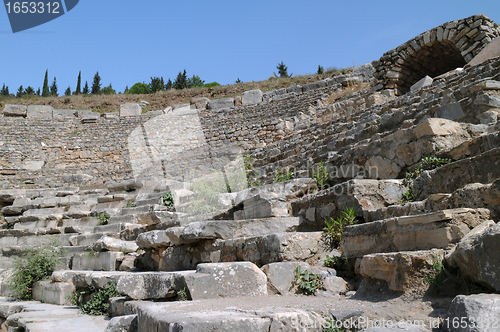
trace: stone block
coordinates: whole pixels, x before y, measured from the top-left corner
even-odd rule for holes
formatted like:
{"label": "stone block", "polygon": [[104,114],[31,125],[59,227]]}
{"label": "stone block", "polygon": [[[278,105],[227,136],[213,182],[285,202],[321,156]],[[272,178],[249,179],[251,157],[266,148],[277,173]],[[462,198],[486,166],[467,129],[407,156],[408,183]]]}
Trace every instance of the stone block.
{"label": "stone block", "polygon": [[183,103],[181,104],[175,104],[171,107],[173,107],[174,114],[176,110],[177,111],[190,110],[191,108],[189,103]]}
{"label": "stone block", "polygon": [[463,133],[463,131],[460,124],[456,122],[449,120],[441,118],[428,118],[418,125],[413,131],[417,138],[419,139],[424,136],[445,136],[457,133],[458,132]]}
{"label": "stone block", "polygon": [[142,233],[138,236],[136,241],[137,245],[141,248],[150,248],[167,247],[173,245],[165,230],[156,230]]}
{"label": "stone block", "polygon": [[53,112],[53,118],[56,119],[72,119],[77,117],[77,113],[76,110],[66,109],[54,109]]}
{"label": "stone block", "polygon": [[257,89],[254,90],[246,91],[242,93],[242,105],[250,105],[257,104],[261,102],[262,102],[263,94],[261,90]]}
{"label": "stone block", "polygon": [[44,165],[45,165],[45,161],[28,160],[24,160],[22,165],[22,169],[30,171],[34,171],[41,170]]}
{"label": "stone block", "polygon": [[255,264],[248,262],[235,262],[231,263],[209,263],[199,264],[195,274],[185,275],[186,284],[192,299],[195,300],[225,297],[258,296],[263,296],[267,295],[267,280],[266,276]]}
{"label": "stone block", "polygon": [[27,109],[27,118],[30,119],[51,120],[53,119],[53,110],[54,110],[52,106],[38,105],[29,105]]}
{"label": "stone block", "polygon": [[105,271],[115,271],[117,267],[117,261],[123,257],[123,253],[119,252],[99,252],[93,253],[92,252],[88,253],[74,254],[73,259],[72,270],[82,270]]}
{"label": "stone block", "polygon": [[423,88],[429,86],[431,86],[433,82],[433,80],[430,76],[426,76],[423,78],[413,85],[412,85],[410,89],[411,91],[415,91]]}
{"label": "stone block", "polygon": [[208,109],[215,109],[230,108],[234,106],[234,98],[223,98],[221,99],[217,99],[208,101],[207,106]]}
{"label": "stone block", "polygon": [[117,292],[126,295],[135,300],[156,299],[163,299],[177,296],[177,292],[186,288],[185,278],[189,278],[196,273],[193,271],[185,271],[183,272],[144,272],[128,273],[120,277],[117,284]]}
{"label": "stone block", "polygon": [[435,117],[442,118],[450,120],[454,120],[462,118],[464,115],[464,113],[460,103],[456,102],[452,103],[451,103],[441,106],[436,112]]}
{"label": "stone block", "polygon": [[327,85],[327,81],[323,80],[321,81],[320,81],[304,84],[302,87],[302,91],[305,92],[312,90],[313,90],[324,87]]}
{"label": "stone block", "polygon": [[295,291],[293,283],[295,275],[294,271],[299,265],[302,271],[305,270],[309,270],[309,264],[302,262],[277,262],[275,263],[268,264],[262,267],[262,270],[266,275],[268,279],[268,283],[272,286],[272,288],[282,295],[293,294]]}
{"label": "stone block", "polygon": [[487,81],[482,81],[472,86],[469,90],[469,91],[473,93],[477,91],[486,90],[500,90],[500,81],[492,80],[485,80]]}
{"label": "stone block", "polygon": [[475,66],[483,63],[489,60],[500,56],[500,37],[499,39],[498,37],[494,39],[476,55],[473,59],[469,61],[468,66]]}
{"label": "stone block", "polygon": [[443,320],[443,326],[447,331],[454,332],[500,332],[500,326],[498,325],[500,309],[500,295],[496,294],[476,294],[474,295],[459,295],[454,298],[449,309],[449,316]]}
{"label": "stone block", "polygon": [[33,284],[33,299],[45,303],[59,305],[71,305],[71,302],[69,298],[75,291],[75,287],[72,283],[66,282],[59,282],[55,283],[48,281],[39,281]]}
{"label": "stone block", "polygon": [[287,93],[294,93],[298,94],[302,93],[302,86],[298,85],[293,85],[295,86],[291,86],[287,88]]}
{"label": "stone block", "polygon": [[475,106],[476,105],[482,105],[490,107],[494,107],[496,108],[500,107],[500,97],[493,95],[488,94],[484,94],[480,96],[474,101]]}
{"label": "stone block", "polygon": [[9,117],[26,117],[27,111],[27,106],[23,105],[18,105],[6,104],[3,111],[3,115]]}
{"label": "stone block", "polygon": [[136,252],[139,248],[134,241],[126,241],[111,237],[107,236],[103,236],[93,244],[90,248],[91,250],[99,252],[104,250],[118,252],[127,253],[131,253]]}
{"label": "stone block", "polygon": [[120,107],[120,117],[138,116],[142,114],[142,109],[139,103],[127,103],[126,104],[122,104]]}
{"label": "stone block", "polygon": [[499,114],[499,112],[491,110],[490,111],[486,111],[482,113],[477,115],[476,117],[480,122],[482,124],[493,124],[497,123]]}
{"label": "stone block", "polygon": [[104,331],[105,332],[136,332],[138,329],[138,322],[137,315],[125,315],[111,318],[108,325]]}
{"label": "stone block", "polygon": [[198,98],[193,98],[190,100],[191,108],[197,109],[200,110],[205,110],[207,107],[207,105],[210,100],[209,98],[205,97],[196,97]]}

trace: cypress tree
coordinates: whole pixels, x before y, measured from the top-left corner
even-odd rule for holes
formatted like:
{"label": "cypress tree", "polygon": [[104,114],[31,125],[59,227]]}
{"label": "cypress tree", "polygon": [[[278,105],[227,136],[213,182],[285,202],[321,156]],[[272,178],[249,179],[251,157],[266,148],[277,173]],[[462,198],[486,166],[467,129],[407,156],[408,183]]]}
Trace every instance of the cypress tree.
{"label": "cypress tree", "polygon": [[65,91],[65,96],[70,96],[71,94],[71,89],[69,85],[68,87]]}
{"label": "cypress tree", "polygon": [[75,90],[74,94],[77,95],[81,94],[81,72],[80,70],[78,77],[76,90]]}
{"label": "cypress tree", "polygon": [[88,95],[89,94],[89,90],[88,83],[86,80],[85,85],[82,92],[84,95]]}
{"label": "cypress tree", "polygon": [[56,81],[56,77],[55,76],[52,84],[50,88],[50,95],[54,96],[58,96],[58,92],[57,92],[58,90]]}
{"label": "cypress tree", "polygon": [[99,94],[101,89],[101,82],[100,84],[101,79],[98,72],[96,72],[91,90],[91,94]]}
{"label": "cypress tree", "polygon": [[42,96],[44,97],[48,97],[49,95],[48,77],[48,70],[46,70],[43,86],[42,92]]}

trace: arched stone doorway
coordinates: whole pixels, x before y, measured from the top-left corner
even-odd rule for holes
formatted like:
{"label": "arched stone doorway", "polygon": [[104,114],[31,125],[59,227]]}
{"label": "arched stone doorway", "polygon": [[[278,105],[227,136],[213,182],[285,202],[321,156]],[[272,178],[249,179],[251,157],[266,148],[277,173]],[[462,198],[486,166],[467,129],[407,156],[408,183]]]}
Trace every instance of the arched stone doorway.
{"label": "arched stone doorway", "polygon": [[500,27],[483,14],[460,20],[449,22],[426,32],[398,47],[384,54],[381,59],[373,62],[375,69],[375,77],[383,89],[395,89],[397,94],[401,95],[409,91],[411,86],[425,76],[435,77],[454,69],[463,66],[470,61],[493,39],[500,36]]}

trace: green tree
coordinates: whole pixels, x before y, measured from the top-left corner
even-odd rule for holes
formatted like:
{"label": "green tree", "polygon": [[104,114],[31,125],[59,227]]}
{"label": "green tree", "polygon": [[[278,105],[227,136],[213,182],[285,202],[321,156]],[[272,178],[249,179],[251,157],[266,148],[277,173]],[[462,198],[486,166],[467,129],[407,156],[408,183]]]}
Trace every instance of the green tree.
{"label": "green tree", "polygon": [[40,87],[39,87],[36,92],[36,95],[40,96],[41,94],[41,92]]}
{"label": "green tree", "polygon": [[173,84],[173,86],[174,88],[179,90],[183,89],[187,87],[187,74],[185,69],[183,72],[179,72],[176,79]]}
{"label": "green tree", "polygon": [[80,71],[78,76],[76,89],[74,93],[76,95],[82,94],[81,93],[81,71]]}
{"label": "green tree", "polygon": [[58,96],[58,90],[56,81],[56,77],[55,76],[52,84],[50,88],[50,95],[54,96]]}
{"label": "green tree", "polygon": [[65,96],[70,96],[71,94],[71,89],[69,85],[68,87],[65,91],[65,93],[64,91]]}
{"label": "green tree", "polygon": [[9,90],[8,86],[4,85],[6,84],[4,83],[2,88],[0,92],[1,95],[4,96],[9,96]]}
{"label": "green tree", "polygon": [[29,86],[24,90],[24,94],[27,95],[35,95],[35,90],[30,86]]}
{"label": "green tree", "polygon": [[148,84],[139,82],[135,84],[125,93],[130,94],[147,94],[151,93],[150,87]]}
{"label": "green tree", "polygon": [[82,94],[87,95],[89,94],[89,90],[88,83],[86,80],[85,85],[83,89]]}
{"label": "green tree", "polygon": [[43,86],[42,92],[42,96],[44,97],[48,97],[49,95],[48,77],[48,70],[46,70]]}
{"label": "green tree", "polygon": [[163,78],[153,77],[151,77],[151,82],[149,85],[149,91],[150,89],[151,93],[154,93],[158,91],[163,91],[164,89],[164,87]]}
{"label": "green tree", "polygon": [[116,94],[116,91],[112,88],[112,84],[110,82],[110,85],[101,89],[100,92],[100,94],[108,95],[112,95]]}
{"label": "green tree", "polygon": [[125,87],[124,93],[126,94],[129,90],[128,85]]}
{"label": "green tree", "polygon": [[21,98],[24,94],[24,90],[22,84],[18,89],[16,95],[16,97]]}
{"label": "green tree", "polygon": [[319,75],[320,75],[324,73],[324,68],[320,65],[319,64],[318,69],[316,74]]}
{"label": "green tree", "polygon": [[98,72],[95,73],[97,74],[95,74],[91,90],[91,94],[99,94],[101,89],[101,82],[100,84],[101,79]]}
{"label": "green tree", "polygon": [[287,71],[287,66],[282,62],[278,64],[276,68],[278,69],[278,73],[280,78],[288,78],[292,76],[292,74],[289,75]]}
{"label": "green tree", "polygon": [[199,76],[195,75],[192,76],[194,77],[187,79],[186,86],[188,88],[198,87],[202,87],[204,85],[205,81],[200,78]]}
{"label": "green tree", "polygon": [[240,84],[244,82],[242,81],[241,81],[238,77],[237,80],[236,79],[235,84]]}
{"label": "green tree", "polygon": [[173,88],[173,84],[170,78],[169,78],[166,84],[165,85],[165,90],[169,90]]}

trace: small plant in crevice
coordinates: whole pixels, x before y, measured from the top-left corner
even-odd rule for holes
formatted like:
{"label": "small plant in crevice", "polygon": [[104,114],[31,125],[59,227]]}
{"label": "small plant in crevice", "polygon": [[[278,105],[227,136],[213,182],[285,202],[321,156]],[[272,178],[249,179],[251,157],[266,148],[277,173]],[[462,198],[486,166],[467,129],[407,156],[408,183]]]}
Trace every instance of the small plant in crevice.
{"label": "small plant in crevice", "polygon": [[15,259],[14,264],[13,274],[9,282],[9,286],[16,294],[19,298],[27,300],[32,299],[32,287],[35,282],[43,280],[50,277],[52,273],[56,268],[57,264],[61,263],[61,257],[64,251],[57,242],[52,242],[54,243],[39,246],[29,247],[21,259]]}
{"label": "small plant in crevice", "polygon": [[110,219],[110,215],[109,214],[105,212],[102,212],[98,214],[97,219],[99,223],[99,225],[107,225]]}
{"label": "small plant in crevice", "polygon": [[161,194],[161,201],[162,205],[173,208],[174,206],[174,200],[173,193],[170,191],[166,193]]}
{"label": "small plant in crevice", "polygon": [[316,181],[319,188],[322,190],[324,189],[329,179],[329,175],[326,169],[325,163],[321,161],[313,171],[313,177]]}
{"label": "small plant in crevice", "polygon": [[294,282],[297,286],[299,293],[306,295],[314,295],[317,290],[324,289],[322,279],[320,275],[311,273],[306,270],[302,271],[300,265],[294,270],[295,277],[294,275]]}
{"label": "small plant in crevice", "polygon": [[254,165],[254,161],[255,159],[249,154],[244,152],[243,157],[243,162],[247,180],[247,184],[249,188],[261,186],[261,182],[257,179],[258,173],[255,169]]}
{"label": "small plant in crevice", "polygon": [[[108,315],[108,310],[110,306],[109,299],[113,297],[118,297],[123,295],[116,291],[116,283],[109,283],[102,289],[96,289],[92,287],[88,287],[84,290],[69,297],[69,299],[73,305],[78,305],[82,313],[89,315]],[[83,299],[91,297],[90,299],[83,304]]]}
{"label": "small plant in crevice", "polygon": [[327,320],[326,321],[323,327],[322,332],[342,332],[346,331],[341,327],[338,327],[337,325],[337,321],[336,321],[332,318],[331,318]]}
{"label": "small plant in crevice", "polygon": [[177,300],[180,301],[188,301],[189,298],[188,293],[184,287],[183,289],[178,291],[177,294]]}
{"label": "small plant in crevice", "polygon": [[323,230],[325,234],[327,244],[332,248],[337,248],[341,242],[343,233],[345,226],[353,225],[356,224],[356,213],[353,207],[349,208],[346,207],[339,217],[335,219],[333,218],[328,218],[324,221],[326,225]]}
{"label": "small plant in crevice", "polygon": [[136,207],[135,202],[134,204],[134,200],[130,199],[129,200],[128,199],[125,207],[128,208],[132,208]]}
{"label": "small plant in crevice", "polygon": [[281,168],[277,168],[274,175],[273,180],[274,183],[284,182],[293,179],[294,175],[292,170],[287,171],[283,171],[279,169]]}
{"label": "small plant in crevice", "polygon": [[328,255],[327,254],[323,264],[325,267],[332,268],[336,268],[341,257],[339,256],[333,256],[331,257]]}
{"label": "small plant in crevice", "polygon": [[414,201],[415,199],[413,187],[414,181],[423,171],[436,169],[437,168],[452,162],[452,160],[447,158],[427,157],[422,158],[413,172],[407,172],[404,181],[403,179],[403,184],[406,188],[407,192],[403,194],[403,203]]}

